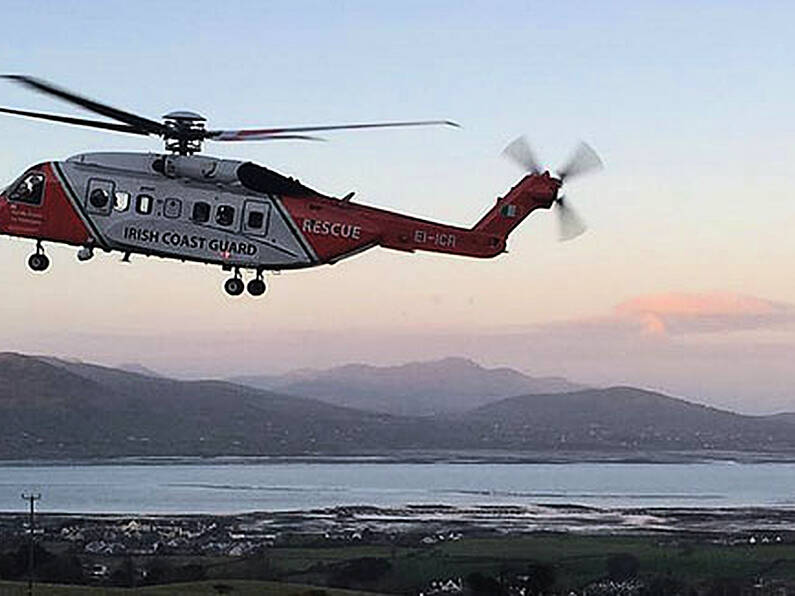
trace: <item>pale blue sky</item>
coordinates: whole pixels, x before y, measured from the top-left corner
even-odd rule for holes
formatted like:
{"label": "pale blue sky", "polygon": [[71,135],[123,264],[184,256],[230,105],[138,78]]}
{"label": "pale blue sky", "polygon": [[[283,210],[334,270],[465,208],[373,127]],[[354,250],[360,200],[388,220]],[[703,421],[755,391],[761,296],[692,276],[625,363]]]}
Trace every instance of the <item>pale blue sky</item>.
{"label": "pale blue sky", "polygon": [[[286,274],[274,279],[264,300],[231,300],[220,292],[221,273],[214,268],[141,259],[127,268],[109,255],[78,265],[71,249],[52,248],[53,270],[45,276],[30,275],[23,265],[30,243],[0,239],[0,273],[7,284],[1,311],[10,348],[68,353],[109,362],[132,358],[168,370],[280,369],[371,356],[337,348],[353,329],[363,333],[486,332],[609,316],[615,305],[642,294],[723,292],[747,294],[776,302],[794,303],[795,197],[792,190],[795,75],[794,4],[786,2],[32,2],[0,2],[4,25],[0,41],[2,71],[32,74],[155,118],[177,107],[200,111],[217,127],[443,117],[459,121],[464,128],[330,134],[327,144],[273,143],[207,146],[207,153],[256,160],[338,195],[355,189],[361,201],[454,223],[469,224],[519,177],[498,155],[506,142],[526,132],[541,158],[554,168],[581,137],[592,143],[607,163],[604,173],[571,184],[569,196],[592,228],[586,236],[563,246],[554,241],[554,219],[546,213],[532,218],[509,240],[510,253],[490,262],[376,251],[328,269]],[[159,142],[4,117],[0,118],[0,181],[9,181],[32,163],[90,150],[159,151]],[[207,340],[243,331],[240,351],[229,348],[217,360],[185,354],[151,361],[146,341],[128,349],[112,336],[155,335],[165,330],[174,338],[198,333]],[[337,338],[303,362],[299,353],[261,363],[249,355],[255,338],[298,329]],[[0,105],[64,113],[78,112],[3,81],[0,85]],[[504,354],[469,350],[469,355],[534,371],[520,351]],[[601,381],[644,380],[606,362]],[[407,348],[382,354],[380,360],[409,360],[415,355]],[[593,378],[593,372],[560,361],[560,372]],[[784,351],[795,347],[791,329],[775,329],[784,335]],[[678,378],[677,390],[703,386]],[[74,341],[76,329],[95,339]],[[454,341],[438,353],[460,351]]]}

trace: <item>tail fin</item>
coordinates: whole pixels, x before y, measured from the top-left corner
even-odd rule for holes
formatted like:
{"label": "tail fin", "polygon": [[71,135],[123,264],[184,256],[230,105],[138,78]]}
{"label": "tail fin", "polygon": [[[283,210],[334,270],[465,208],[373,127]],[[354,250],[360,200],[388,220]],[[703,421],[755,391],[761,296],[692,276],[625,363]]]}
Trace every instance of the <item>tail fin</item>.
{"label": "tail fin", "polygon": [[556,200],[561,181],[550,176],[547,171],[542,174],[531,174],[525,177],[502,198],[498,198],[495,206],[473,227],[473,231],[481,232],[497,236],[504,240],[531,212],[537,209],[550,209]]}

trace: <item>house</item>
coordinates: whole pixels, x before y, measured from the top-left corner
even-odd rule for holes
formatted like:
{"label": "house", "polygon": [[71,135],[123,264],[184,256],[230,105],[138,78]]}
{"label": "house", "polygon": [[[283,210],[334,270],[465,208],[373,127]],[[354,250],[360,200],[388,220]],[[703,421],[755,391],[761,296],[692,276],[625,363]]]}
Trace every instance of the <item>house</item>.
{"label": "house", "polygon": [[89,576],[93,579],[105,579],[109,575],[109,571],[107,566],[102,564],[94,564],[89,567],[87,571]]}
{"label": "house", "polygon": [[452,578],[432,581],[427,588],[419,592],[417,596],[431,596],[453,594],[459,594],[463,593],[463,579],[459,577],[457,578]]}

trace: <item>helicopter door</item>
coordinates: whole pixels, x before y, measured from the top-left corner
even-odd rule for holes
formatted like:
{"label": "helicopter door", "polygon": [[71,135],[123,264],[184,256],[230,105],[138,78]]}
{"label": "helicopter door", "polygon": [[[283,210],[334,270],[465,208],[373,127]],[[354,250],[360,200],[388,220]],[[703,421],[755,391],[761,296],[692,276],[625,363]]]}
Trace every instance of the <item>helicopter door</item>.
{"label": "helicopter door", "polygon": [[243,223],[243,233],[250,235],[265,235],[268,231],[271,205],[260,201],[248,200],[244,204]]}

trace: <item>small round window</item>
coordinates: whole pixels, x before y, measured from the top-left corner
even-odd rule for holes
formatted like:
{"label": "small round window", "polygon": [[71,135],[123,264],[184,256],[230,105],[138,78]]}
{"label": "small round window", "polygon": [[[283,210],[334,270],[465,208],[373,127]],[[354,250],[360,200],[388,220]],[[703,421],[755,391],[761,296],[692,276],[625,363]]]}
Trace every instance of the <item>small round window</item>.
{"label": "small round window", "polygon": [[91,206],[97,209],[104,209],[108,204],[110,199],[107,191],[101,188],[96,188],[90,193],[89,199]]}

